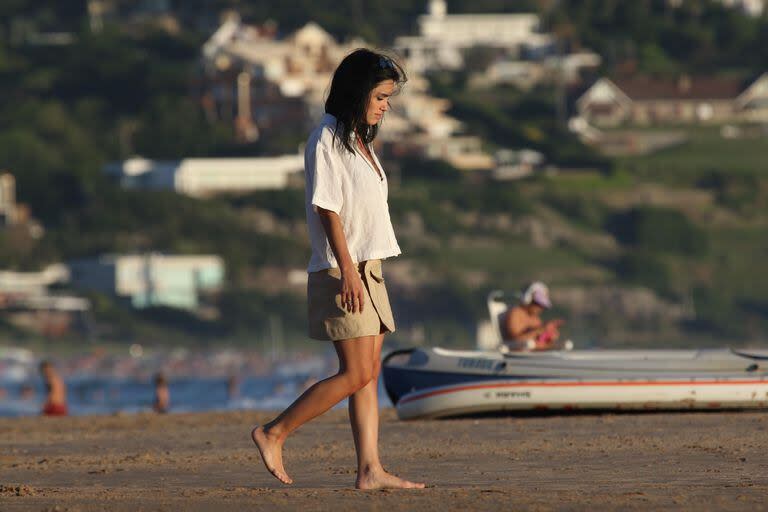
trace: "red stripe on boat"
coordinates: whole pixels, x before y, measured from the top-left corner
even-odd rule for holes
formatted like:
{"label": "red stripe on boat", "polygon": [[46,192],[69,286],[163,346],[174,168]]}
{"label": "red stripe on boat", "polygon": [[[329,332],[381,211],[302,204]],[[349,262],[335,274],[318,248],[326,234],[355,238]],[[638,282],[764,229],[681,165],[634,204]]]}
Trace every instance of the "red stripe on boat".
{"label": "red stripe on boat", "polygon": [[489,385],[485,384],[467,385],[453,387],[426,392],[422,394],[410,396],[398,401],[398,405],[415,400],[448,393],[469,390],[501,388],[518,387],[566,387],[589,386],[597,387],[612,386],[652,386],[675,385],[730,385],[753,384],[764,384],[768,385],[768,379],[761,379],[759,380],[745,380],[741,381],[723,380],[714,380],[698,381],[694,380],[680,381],[659,381],[637,382],[613,381],[569,382],[550,382],[528,383],[509,383]]}

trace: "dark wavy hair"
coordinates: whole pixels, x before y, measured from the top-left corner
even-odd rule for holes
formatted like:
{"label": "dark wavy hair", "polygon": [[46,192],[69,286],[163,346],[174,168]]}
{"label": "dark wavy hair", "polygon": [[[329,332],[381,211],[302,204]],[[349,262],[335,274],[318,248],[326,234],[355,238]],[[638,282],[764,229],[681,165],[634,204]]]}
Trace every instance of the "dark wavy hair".
{"label": "dark wavy hair", "polygon": [[394,80],[397,92],[407,80],[404,70],[392,57],[363,48],[355,50],[344,58],[335,71],[333,77],[329,94],[325,104],[325,112],[334,116],[337,120],[337,127],[334,134],[334,142],[354,154],[351,139],[352,133],[357,133],[366,145],[371,143],[376,137],[379,125],[368,125],[366,121],[366,112],[371,92],[381,81]]}

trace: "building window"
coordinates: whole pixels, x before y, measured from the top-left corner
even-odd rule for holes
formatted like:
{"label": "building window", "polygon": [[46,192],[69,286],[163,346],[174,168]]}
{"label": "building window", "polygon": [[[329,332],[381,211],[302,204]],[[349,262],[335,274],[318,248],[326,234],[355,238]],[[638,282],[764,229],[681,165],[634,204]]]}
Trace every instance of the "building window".
{"label": "building window", "polygon": [[697,106],[696,111],[696,116],[699,121],[706,121],[711,120],[714,114],[714,110],[711,104],[707,103],[702,103]]}

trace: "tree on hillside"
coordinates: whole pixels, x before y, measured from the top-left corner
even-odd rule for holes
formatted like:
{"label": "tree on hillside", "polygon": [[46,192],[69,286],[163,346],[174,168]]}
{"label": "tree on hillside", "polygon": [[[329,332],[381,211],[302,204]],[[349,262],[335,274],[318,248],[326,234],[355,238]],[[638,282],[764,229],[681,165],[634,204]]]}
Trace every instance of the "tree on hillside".
{"label": "tree on hillside", "polygon": [[676,72],[705,73],[727,69],[755,72],[764,70],[768,61],[768,44],[757,45],[758,41],[765,42],[768,29],[768,17],[752,18],[712,0],[684,0],[679,7],[674,7],[665,0],[640,0],[629,2],[618,0],[587,0],[578,2],[559,2],[546,14],[546,27],[556,27],[563,24],[573,24],[578,42],[600,53],[604,59],[604,66],[610,73],[625,60],[637,60],[640,71],[651,73],[669,73]]}

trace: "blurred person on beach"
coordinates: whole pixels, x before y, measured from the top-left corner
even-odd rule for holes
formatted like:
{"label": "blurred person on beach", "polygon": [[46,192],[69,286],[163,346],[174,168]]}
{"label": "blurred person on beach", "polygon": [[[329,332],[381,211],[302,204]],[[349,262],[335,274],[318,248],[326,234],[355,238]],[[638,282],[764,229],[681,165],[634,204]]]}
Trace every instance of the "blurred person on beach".
{"label": "blurred person on beach", "polygon": [[252,430],[251,436],[259,450],[266,468],[284,484],[294,482],[283,467],[282,450],[287,437],[298,428],[348,397],[349,416],[357,457],[356,489],[423,488],[424,484],[407,481],[385,471],[379,457],[378,445],[379,415],[377,389],[382,345],[385,333],[395,331],[395,326],[383,276],[381,260],[401,254],[389,215],[387,178],[372,146],[385,113],[390,109],[389,99],[399,91],[406,78],[404,71],[393,58],[367,49],[358,49],[346,56],[334,72],[323,118],[309,137],[305,151],[305,207],[312,252],[308,268],[308,301],[309,337],[333,343],[339,362],[338,373],[312,385],[275,419]]}
{"label": "blurred person on beach", "polygon": [[20,393],[20,400],[33,400],[35,396],[35,389],[33,385],[27,383],[21,386]]}
{"label": "blurred person on beach", "polygon": [[170,405],[170,394],[167,380],[162,373],[158,373],[154,379],[155,388],[154,395],[153,410],[158,413],[163,414],[168,412]]}
{"label": "blurred person on beach", "polygon": [[68,415],[66,388],[65,383],[52,364],[48,361],[43,361],[40,365],[40,370],[46,391],[46,398],[42,410],[42,414],[48,416],[64,416]]}
{"label": "blurred person on beach", "polygon": [[558,319],[544,323],[541,316],[544,311],[552,307],[549,295],[549,289],[543,282],[532,282],[523,292],[519,304],[510,308],[505,317],[504,326],[504,343],[507,348],[513,350],[545,350],[552,349],[560,336],[559,328],[564,322]]}
{"label": "blurred person on beach", "polygon": [[240,385],[238,377],[232,374],[227,380],[227,399],[231,401],[239,396],[239,385]]}

